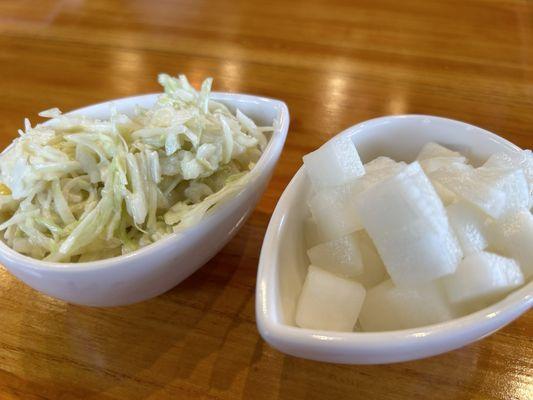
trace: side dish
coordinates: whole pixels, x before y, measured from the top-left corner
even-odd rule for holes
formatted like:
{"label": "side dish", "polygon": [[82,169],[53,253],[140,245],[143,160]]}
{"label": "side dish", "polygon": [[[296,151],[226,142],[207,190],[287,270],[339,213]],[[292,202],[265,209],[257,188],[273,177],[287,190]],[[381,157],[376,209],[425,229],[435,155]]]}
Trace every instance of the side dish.
{"label": "side dish", "polygon": [[60,262],[82,262],[112,257],[130,252],[154,242],[167,235],[195,224],[212,208],[240,190],[250,178],[250,172],[266,147],[272,127],[258,126],[238,109],[234,113],[223,104],[210,99],[212,79],[207,78],[197,92],[182,74],[177,79],[161,73],[158,80],[165,90],[153,108],[138,108],[133,115],[121,114],[112,109],[110,119],[100,120],[78,115],[63,114],[56,108],[39,113],[50,120],[32,127],[26,119],[24,132],[0,155],[0,232],[5,243],[18,252],[39,259]]}
{"label": "side dish", "polygon": [[522,285],[533,276],[533,217],[530,211],[533,201],[533,157],[529,149],[511,157],[505,153],[494,154],[481,166],[475,168],[464,155],[433,142],[425,144],[414,162],[407,164],[381,156],[363,165],[350,138],[341,136],[304,157],[304,167],[314,190],[308,200],[310,216],[302,227],[308,246],[309,267],[296,309],[295,323],[302,328],[342,331],[381,331],[412,328],[446,321],[486,307]]}

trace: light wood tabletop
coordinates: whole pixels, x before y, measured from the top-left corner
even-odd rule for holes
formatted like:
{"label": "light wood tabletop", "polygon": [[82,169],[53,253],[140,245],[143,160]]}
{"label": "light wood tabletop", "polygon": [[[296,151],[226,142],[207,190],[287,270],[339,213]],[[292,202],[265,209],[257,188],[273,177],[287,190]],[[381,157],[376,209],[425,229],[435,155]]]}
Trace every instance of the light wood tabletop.
{"label": "light wood tabletop", "polygon": [[153,300],[126,307],[99,309],[70,305],[35,292],[0,267],[0,399],[288,399],[533,399],[533,315],[531,311],[494,335],[459,350],[420,361],[378,366],[353,366],[326,364],[289,357],[269,347],[258,335],[254,318],[255,278],[262,239],[275,204],[305,154],[351,124],[382,115],[412,113],[440,115],[472,123],[502,135],[525,149],[533,145],[533,3],[523,0],[481,0],[417,1],[412,0],[302,1],[256,0],[252,1],[156,0],[121,1],[47,0],[0,1],[0,140],[3,149],[15,136],[25,116],[36,122],[38,111],[55,106],[67,110],[113,98],[158,91],[157,72],[185,73],[196,86],[207,76],[215,77],[215,90],[258,94],[284,100],[290,108],[291,124],[287,142],[270,185],[248,222],[231,242],[204,267],[173,290]]}

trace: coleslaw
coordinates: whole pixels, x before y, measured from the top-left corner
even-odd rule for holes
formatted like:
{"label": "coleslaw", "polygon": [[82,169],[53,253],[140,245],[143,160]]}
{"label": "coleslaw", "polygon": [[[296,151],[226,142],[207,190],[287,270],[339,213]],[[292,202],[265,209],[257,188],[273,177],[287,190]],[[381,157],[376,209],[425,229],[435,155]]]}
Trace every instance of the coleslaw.
{"label": "coleslaw", "polygon": [[257,126],[254,121],[239,110],[233,113],[223,104],[210,99],[212,78],[206,79],[197,92],[183,74],[176,78],[161,73],[158,80],[165,90],[152,109],[137,108],[132,117],[112,109],[109,120],[101,120],[75,115],[62,114],[56,107],[38,114],[49,119],[46,123],[32,127],[27,118],[19,136],[0,156],[0,229],[5,243],[18,252],[39,259],[60,262],[81,262],[107,258],[130,252],[197,223],[214,207],[240,190],[250,178],[250,172],[266,147],[272,127]]}

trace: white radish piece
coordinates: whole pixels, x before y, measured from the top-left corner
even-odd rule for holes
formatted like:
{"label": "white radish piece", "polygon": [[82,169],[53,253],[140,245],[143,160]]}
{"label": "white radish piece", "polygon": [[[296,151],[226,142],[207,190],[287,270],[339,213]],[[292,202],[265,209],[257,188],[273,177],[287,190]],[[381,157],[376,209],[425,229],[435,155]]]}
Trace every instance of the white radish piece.
{"label": "white radish piece", "polygon": [[488,242],[486,228],[486,223],[489,218],[479,209],[464,201],[460,201],[447,207],[447,212],[450,223],[460,243],[464,255],[478,252],[487,248]]}
{"label": "white radish piece", "polygon": [[359,275],[363,272],[363,261],[358,241],[355,234],[349,234],[327,242],[319,244],[311,248],[307,251],[311,264],[322,268],[333,273],[349,278],[353,278]]}
{"label": "white radish piece", "polygon": [[496,254],[487,252],[481,252],[467,255],[459,265],[456,271],[453,275],[443,278],[444,287],[448,298],[452,304],[466,306],[472,309],[481,308],[490,304],[524,283],[524,277],[517,262],[512,259],[500,256]]}
{"label": "white radish piece", "polygon": [[364,163],[365,172],[366,174],[385,168],[391,168],[395,166],[395,165],[399,163],[388,157],[382,156],[380,156],[376,158],[365,164]]}
{"label": "white radish piece", "polygon": [[363,330],[368,332],[404,329],[419,327],[442,322],[454,318],[456,315],[453,308],[448,304],[442,289],[437,283],[432,283],[416,288],[396,288],[390,279],[368,290],[359,317],[359,322]]}
{"label": "white radish piece", "polygon": [[533,215],[527,210],[520,210],[522,211],[507,215],[505,217],[490,224],[488,229],[489,241],[494,248],[506,255],[515,259],[519,264],[526,279],[533,277]]}
{"label": "white radish piece", "polygon": [[[365,175],[361,177],[353,184],[354,188],[354,195],[356,196],[361,193],[367,190],[374,185],[396,174],[402,170],[407,165],[403,162],[393,162],[394,164],[382,160],[379,164],[375,164],[370,167],[367,171]],[[378,167],[380,163],[382,167]]]}
{"label": "white radish piece", "polygon": [[458,241],[450,228],[447,216],[442,203],[435,190],[421,168],[417,161],[406,167],[398,174],[375,185],[360,195],[356,201],[356,207],[364,227],[373,241],[395,286],[416,286],[454,272],[462,254]]}
{"label": "white radish piece", "polygon": [[357,193],[356,187],[352,184],[347,185],[339,186],[325,189],[315,194],[308,203],[312,214],[317,224],[319,231],[322,235],[324,240],[331,240],[348,234],[363,228],[356,209],[353,203]]}
{"label": "white radish piece", "polygon": [[359,283],[349,279],[343,278],[315,266],[310,265],[298,302],[296,310],[296,324],[302,328],[337,331],[353,331],[356,322],[367,290]]}
{"label": "white radish piece", "polygon": [[530,205],[530,200],[529,185],[522,169],[506,169],[481,167],[477,169],[475,173],[477,178],[491,187],[502,191],[505,195],[505,201],[501,215],[517,211],[521,209],[529,209]]}
{"label": "white radish piece", "polygon": [[328,142],[315,151],[308,154],[303,157],[304,164],[306,172],[316,190],[318,190],[346,184],[353,181],[365,173],[364,168],[356,149],[350,137],[339,137]]}
{"label": "white radish piece", "polygon": [[459,152],[453,151],[441,145],[434,142],[428,142],[422,149],[418,155],[417,159],[425,173],[429,174],[439,169],[449,167],[453,164],[467,164],[467,159],[462,155]]}
{"label": "white radish piece", "polygon": [[382,261],[375,246],[367,232],[364,230],[356,231],[356,236],[361,254],[363,266],[363,272],[355,278],[356,280],[362,284],[366,289],[371,288],[389,278],[387,274],[385,266]]}
{"label": "white radish piece", "polygon": [[460,198],[474,205],[493,218],[498,218],[505,212],[506,204],[506,194],[501,190],[483,181],[476,175],[476,171],[465,166],[467,168],[458,168],[458,164],[453,164],[453,166],[439,169],[430,174],[431,182],[437,182],[449,190],[453,192]]}
{"label": "white radish piece", "polygon": [[530,207],[533,206],[533,154],[531,150],[521,150],[523,151],[507,153],[503,152],[496,153],[490,156],[483,166],[489,168],[519,168],[523,170],[529,185],[530,201]]}
{"label": "white radish piece", "polygon": [[404,227],[408,224],[421,220],[430,222],[434,225],[438,226],[446,223],[447,219],[442,203],[429,180],[422,170],[418,162],[413,162],[394,175],[376,184],[358,197],[356,204],[363,222],[367,222],[374,229],[367,231],[375,243],[372,231],[396,230]]}
{"label": "white radish piece", "polygon": [[430,174],[440,169],[445,168],[453,167],[454,164],[465,164],[467,160],[463,157],[436,157],[420,160],[419,161],[420,165],[426,174]]}
{"label": "white radish piece", "polygon": [[387,231],[375,237],[374,241],[389,274],[395,285],[403,287],[412,287],[424,284],[454,272],[462,256],[462,250],[451,228],[437,228],[426,221],[418,221],[396,231]]}
{"label": "white radish piece", "polygon": [[306,245],[309,248],[317,245],[323,241],[317,225],[315,221],[312,217],[307,217],[304,221],[304,237]]}
{"label": "white radish piece", "polygon": [[361,221],[354,206],[354,202],[357,196],[375,184],[393,175],[405,167],[405,163],[397,163],[390,159],[383,157],[378,164],[372,164],[369,172],[350,184],[323,189],[314,194],[309,203],[310,210],[316,222],[321,239],[321,242],[334,239],[354,232],[362,229]]}
{"label": "white radish piece", "polygon": [[464,156],[463,156],[458,152],[451,150],[446,147],[434,142],[427,142],[423,147],[417,156],[417,160],[422,160],[434,158],[440,158],[444,157],[459,158],[466,160]]}
{"label": "white radish piece", "polygon": [[451,191],[438,182],[434,181],[432,183],[439,197],[443,203],[444,206],[447,206],[457,201],[458,199],[454,192]]}
{"label": "white radish piece", "polygon": [[531,150],[522,150],[524,151],[508,153],[500,152],[491,155],[488,160],[484,163],[483,167],[494,168],[519,168],[523,170],[529,182],[533,182],[533,154]]}

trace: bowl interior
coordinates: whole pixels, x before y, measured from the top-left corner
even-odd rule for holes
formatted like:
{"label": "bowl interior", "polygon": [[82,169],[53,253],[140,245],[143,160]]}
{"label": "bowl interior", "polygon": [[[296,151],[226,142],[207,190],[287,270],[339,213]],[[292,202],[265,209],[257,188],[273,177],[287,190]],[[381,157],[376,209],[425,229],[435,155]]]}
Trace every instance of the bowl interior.
{"label": "bowl interior", "polygon": [[[500,137],[482,129],[460,122],[437,117],[417,116],[397,116],[380,118],[362,123],[346,130],[339,134],[351,137],[357,148],[363,162],[367,162],[378,156],[387,156],[397,160],[411,162],[425,143],[435,141],[453,149],[460,151],[471,159],[474,164],[480,164],[493,153],[498,151],[513,152],[520,151],[518,147]],[[277,232],[275,258],[272,262],[276,265],[277,281],[273,286],[277,288],[271,316],[277,324],[295,326],[294,317],[295,306],[304,280],[308,264],[303,228],[304,220],[309,214],[306,204],[310,191],[310,184],[302,167],[288,186],[280,202],[280,210],[283,214]]]}

